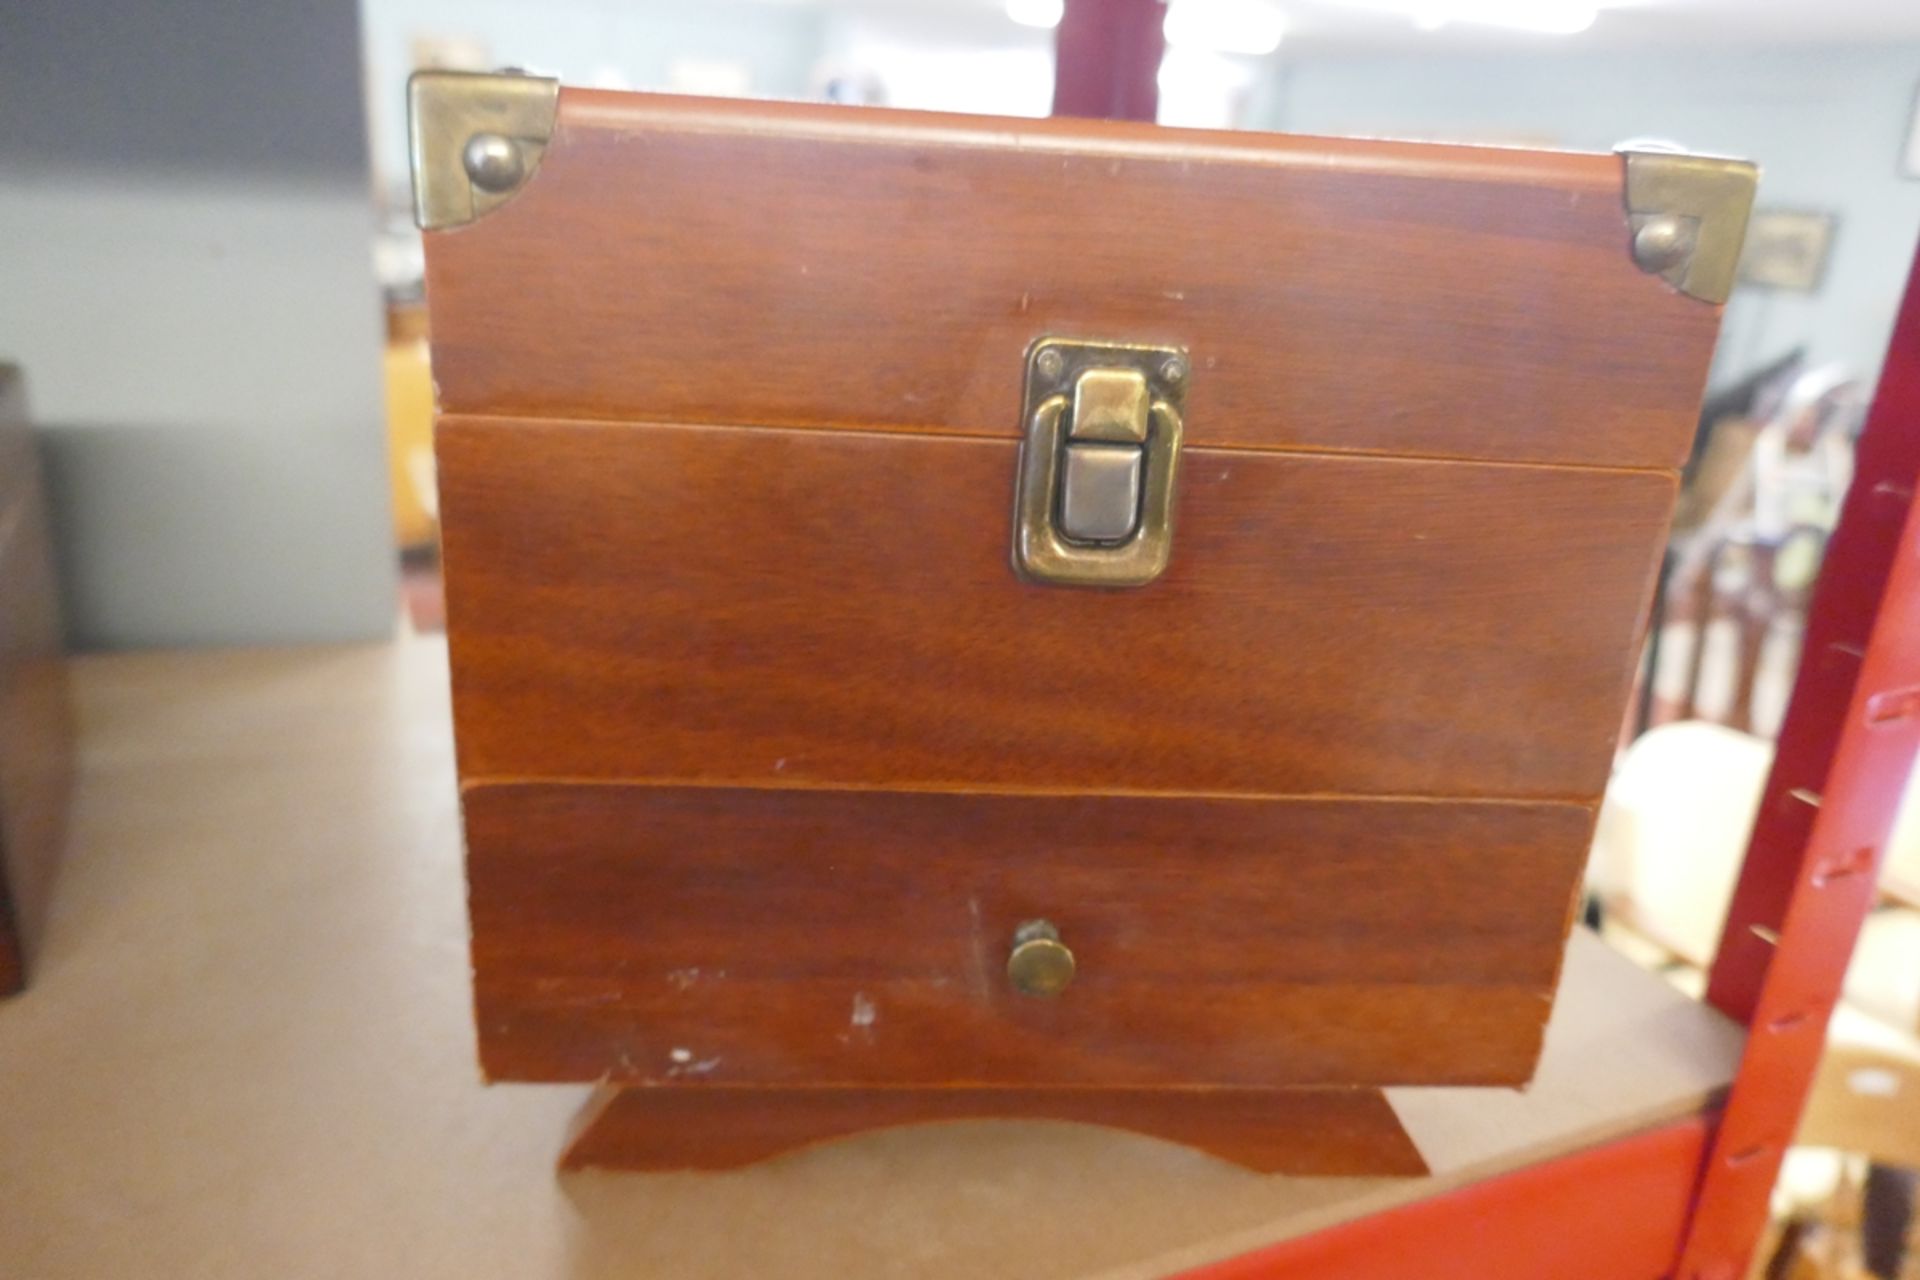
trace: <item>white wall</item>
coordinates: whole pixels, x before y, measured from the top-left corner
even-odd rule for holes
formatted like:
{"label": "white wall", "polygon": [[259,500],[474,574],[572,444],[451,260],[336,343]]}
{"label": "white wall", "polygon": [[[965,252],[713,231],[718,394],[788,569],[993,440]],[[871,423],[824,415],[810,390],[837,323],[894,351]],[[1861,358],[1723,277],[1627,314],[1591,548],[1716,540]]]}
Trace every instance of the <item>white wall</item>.
{"label": "white wall", "polygon": [[397,613],[380,382],[381,310],[372,272],[356,9],[353,0],[202,0],[161,6],[142,0],[64,0],[8,7],[0,39],[0,357],[21,362],[45,446],[71,637],[82,647],[293,642],[373,638],[390,633]]}
{"label": "white wall", "polygon": [[1920,181],[1900,177],[1898,164],[1920,81],[1920,44],[1876,47],[1703,48],[1687,51],[1414,57],[1286,57],[1264,126],[1305,133],[1510,141],[1602,151],[1629,137],[1666,137],[1696,150],[1741,156],[1761,163],[1760,205],[1837,211],[1840,225],[1821,290],[1811,295],[1743,289],[1730,301],[1715,376],[1727,377],[1805,342],[1814,361],[1842,360],[1870,377],[1877,374],[1920,227]]}
{"label": "white wall", "polygon": [[868,8],[832,13],[823,33],[822,64],[865,89],[856,99],[911,109],[1038,117],[1050,113],[1053,91],[1053,40],[1051,31],[1019,25],[1007,19],[998,5],[985,3],[964,11],[915,9],[904,6],[893,12]]}

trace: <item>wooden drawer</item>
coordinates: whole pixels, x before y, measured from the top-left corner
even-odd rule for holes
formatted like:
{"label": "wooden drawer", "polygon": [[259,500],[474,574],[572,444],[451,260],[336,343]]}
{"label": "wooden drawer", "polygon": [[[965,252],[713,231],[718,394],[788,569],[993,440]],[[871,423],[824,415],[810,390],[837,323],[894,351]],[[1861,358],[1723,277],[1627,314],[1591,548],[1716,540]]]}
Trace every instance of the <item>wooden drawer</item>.
{"label": "wooden drawer", "polygon": [[[478,1015],[486,1070],[493,1078],[732,1084],[1255,1085],[1525,1082],[1536,1058],[1592,814],[1568,804],[993,795],[531,784],[474,786],[466,794]],[[1071,986],[1055,1001],[1016,995],[1004,969],[1015,928],[1034,917],[1052,920],[1079,962]]]}

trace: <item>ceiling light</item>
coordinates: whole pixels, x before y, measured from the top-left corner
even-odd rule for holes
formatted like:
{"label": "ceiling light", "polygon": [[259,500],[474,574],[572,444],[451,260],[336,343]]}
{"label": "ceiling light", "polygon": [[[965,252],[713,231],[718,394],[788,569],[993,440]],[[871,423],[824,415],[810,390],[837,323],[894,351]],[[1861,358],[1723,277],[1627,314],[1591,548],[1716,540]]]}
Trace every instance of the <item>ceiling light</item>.
{"label": "ceiling light", "polygon": [[1258,56],[1272,53],[1280,44],[1285,28],[1284,17],[1276,7],[1261,0],[1173,0],[1168,7],[1163,29],[1168,43],[1176,48]]}
{"label": "ceiling light", "polygon": [[1005,0],[1005,14],[1014,22],[1024,26],[1045,29],[1057,27],[1062,17],[1064,9],[1064,0]]}
{"label": "ceiling light", "polygon": [[1548,34],[1576,34],[1590,28],[1597,19],[1597,5],[1590,3],[1569,3],[1558,0],[1441,0],[1417,5],[1413,13],[1416,23],[1424,27],[1458,23],[1492,26]]}
{"label": "ceiling light", "polygon": [[1176,49],[1167,51],[1156,76],[1159,93],[1157,123],[1185,127],[1223,129],[1235,127],[1247,90],[1258,74],[1251,62],[1209,52]]}
{"label": "ceiling light", "polygon": [[1423,30],[1435,30],[1451,24],[1471,24],[1547,34],[1573,35],[1586,30],[1594,24],[1601,4],[1593,0],[1328,0],[1343,7],[1402,14]]}

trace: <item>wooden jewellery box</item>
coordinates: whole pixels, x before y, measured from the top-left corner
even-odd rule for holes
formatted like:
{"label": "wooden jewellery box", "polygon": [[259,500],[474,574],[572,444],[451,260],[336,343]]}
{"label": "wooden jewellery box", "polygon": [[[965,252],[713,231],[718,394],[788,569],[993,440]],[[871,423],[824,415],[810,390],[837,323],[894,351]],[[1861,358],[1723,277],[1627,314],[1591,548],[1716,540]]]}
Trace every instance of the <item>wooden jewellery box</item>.
{"label": "wooden jewellery box", "polygon": [[1381,1085],[1523,1085],[1534,1069],[1684,457],[1755,182],[1750,165],[1671,154],[1578,155],[578,91],[535,77],[422,74],[411,85],[417,215],[425,234],[456,737],[466,832],[480,1058],[491,1080],[604,1082],[567,1161],[638,1168],[723,1166],[872,1126],[982,1115],[1108,1123],[1192,1144],[1258,1168],[1324,1173],[1419,1169]]}

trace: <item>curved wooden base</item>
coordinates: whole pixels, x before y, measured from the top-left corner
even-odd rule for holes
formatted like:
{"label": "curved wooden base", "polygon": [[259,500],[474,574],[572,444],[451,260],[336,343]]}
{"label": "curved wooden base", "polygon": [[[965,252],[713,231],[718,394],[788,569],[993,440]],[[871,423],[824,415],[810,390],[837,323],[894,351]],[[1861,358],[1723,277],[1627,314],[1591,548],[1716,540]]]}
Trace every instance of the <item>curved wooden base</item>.
{"label": "curved wooden base", "polygon": [[1114,1127],[1183,1144],[1260,1172],[1311,1176],[1424,1175],[1428,1168],[1379,1089],[918,1089],[675,1087],[601,1087],[579,1115],[560,1163],[563,1170],[602,1168],[640,1170],[724,1169],[748,1164],[797,1148],[897,1125],[977,1119],[1055,1120]]}

